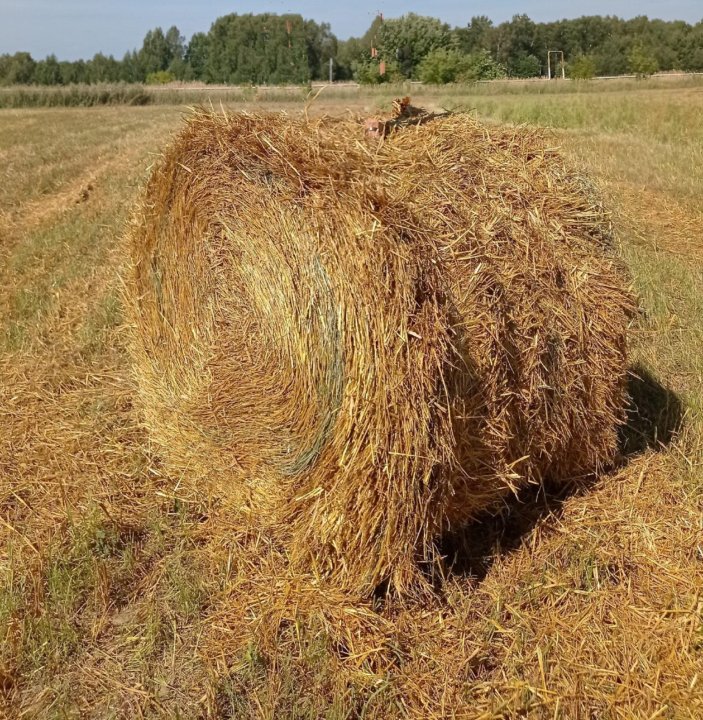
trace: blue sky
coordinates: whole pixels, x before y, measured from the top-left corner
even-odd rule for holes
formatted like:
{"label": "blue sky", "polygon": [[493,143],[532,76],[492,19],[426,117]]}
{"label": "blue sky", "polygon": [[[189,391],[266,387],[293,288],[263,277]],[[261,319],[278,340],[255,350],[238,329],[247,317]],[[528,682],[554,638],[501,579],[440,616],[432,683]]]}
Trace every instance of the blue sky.
{"label": "blue sky", "polygon": [[627,18],[642,14],[665,19],[680,19],[695,23],[703,18],[703,1],[698,0],[573,0],[564,3],[544,0],[477,0],[471,2],[459,2],[455,0],[359,0],[341,3],[318,0],[272,0],[262,3],[183,0],[0,0],[0,53],[28,50],[37,59],[53,52],[61,59],[90,58],[98,51],[120,57],[128,50],[139,46],[147,30],[157,26],[167,27],[175,24],[187,38],[194,32],[207,30],[214,19],[221,15],[233,12],[297,12],[309,18],[330,23],[339,38],[362,34],[380,9],[388,18],[411,12],[436,16],[453,25],[465,25],[472,15],[486,14],[498,23],[517,13],[526,13],[535,20],[540,21],[591,14],[612,14]]}

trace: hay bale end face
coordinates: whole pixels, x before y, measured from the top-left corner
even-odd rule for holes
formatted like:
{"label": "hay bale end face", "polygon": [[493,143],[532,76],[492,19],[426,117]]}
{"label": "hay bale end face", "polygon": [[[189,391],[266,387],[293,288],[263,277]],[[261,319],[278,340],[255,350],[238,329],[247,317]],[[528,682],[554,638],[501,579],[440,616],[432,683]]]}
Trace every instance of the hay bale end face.
{"label": "hay bale end face", "polygon": [[127,286],[135,370],[143,412],[152,437],[183,482],[204,485],[234,498],[243,518],[282,543],[293,566],[363,596],[385,581],[402,593],[421,583],[420,566],[434,561],[434,542],[444,531],[468,520],[522,484],[592,472],[612,461],[624,402],[625,332],[633,303],[610,249],[610,224],[595,195],[539,137],[523,130],[487,129],[468,116],[444,117],[366,146],[359,127],[326,121],[308,122],[279,115],[216,115],[195,113],[151,175],[128,237],[132,264]]}

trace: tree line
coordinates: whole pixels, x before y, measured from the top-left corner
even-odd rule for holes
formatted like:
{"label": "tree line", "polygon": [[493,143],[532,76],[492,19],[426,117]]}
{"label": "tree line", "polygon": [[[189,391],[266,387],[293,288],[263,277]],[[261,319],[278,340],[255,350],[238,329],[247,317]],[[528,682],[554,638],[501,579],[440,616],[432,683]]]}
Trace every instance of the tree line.
{"label": "tree line", "polygon": [[[524,14],[497,25],[485,16],[473,17],[465,26],[452,27],[438,19],[411,14],[392,19],[377,17],[362,37],[339,41],[326,23],[319,23],[296,14],[265,14],[230,14],[216,19],[207,33],[195,33],[187,43],[176,26],[148,31],[140,49],[128,52],[120,59],[98,53],[90,60],[59,61],[54,54],[37,61],[27,52],[0,55],[0,84],[68,85],[75,83],[158,83],[176,80],[231,84],[303,84],[327,78],[331,59],[334,79],[374,83],[412,79],[441,83],[510,77],[527,78],[545,75],[549,50],[562,51],[566,73],[576,78],[633,73],[644,76],[659,70],[703,71],[703,22],[665,21],[640,16],[627,21],[613,16],[590,16],[537,24]],[[561,72],[560,56],[552,56]]]}

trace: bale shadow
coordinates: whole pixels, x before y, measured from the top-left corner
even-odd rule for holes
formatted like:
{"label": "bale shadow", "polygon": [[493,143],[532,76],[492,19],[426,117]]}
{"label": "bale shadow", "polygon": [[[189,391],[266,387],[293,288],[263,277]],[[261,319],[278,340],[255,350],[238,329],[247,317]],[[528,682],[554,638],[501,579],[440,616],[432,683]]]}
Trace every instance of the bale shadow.
{"label": "bale shadow", "polygon": [[[497,512],[485,513],[468,525],[448,534],[442,539],[439,550],[445,559],[444,565],[449,575],[470,577],[479,583],[485,578],[495,560],[518,549],[537,525],[551,517],[559,519],[564,503],[570,498],[588,492],[598,478],[594,475],[565,483],[556,483],[531,486],[506,498],[503,505]],[[626,465],[631,458],[648,450],[660,450],[670,444],[680,429],[684,415],[682,402],[674,392],[664,386],[644,366],[636,365],[628,371],[628,390],[629,400],[626,423],[621,429],[619,437],[620,456],[618,466]]]}
{"label": "bale shadow", "polygon": [[670,444],[682,425],[684,413],[684,407],[679,397],[671,390],[660,383],[644,366],[638,364],[630,368],[628,375],[628,393],[630,400],[627,410],[627,421],[620,431],[619,444],[622,457],[627,458],[643,452],[648,449],[660,449]]}

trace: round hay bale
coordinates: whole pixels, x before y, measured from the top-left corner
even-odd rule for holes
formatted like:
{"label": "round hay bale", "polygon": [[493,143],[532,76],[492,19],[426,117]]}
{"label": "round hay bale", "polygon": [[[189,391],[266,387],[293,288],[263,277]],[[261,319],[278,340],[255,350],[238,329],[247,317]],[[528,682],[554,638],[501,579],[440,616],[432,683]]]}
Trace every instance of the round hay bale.
{"label": "round hay bale", "polygon": [[128,236],[132,265],[127,284],[136,378],[146,423],[169,465],[187,483],[203,484],[234,499],[242,518],[280,542],[294,566],[355,593],[367,594],[384,581],[402,593],[419,580],[418,568],[434,559],[434,540],[527,482],[568,478],[597,470],[613,460],[624,402],[625,336],[632,300],[610,250],[610,223],[591,189],[571,173],[539,137],[522,130],[487,129],[469,117],[453,116],[400,132],[372,147],[360,142],[361,132],[349,125],[298,121],[279,115],[214,115],[196,112],[153,171]]}

